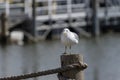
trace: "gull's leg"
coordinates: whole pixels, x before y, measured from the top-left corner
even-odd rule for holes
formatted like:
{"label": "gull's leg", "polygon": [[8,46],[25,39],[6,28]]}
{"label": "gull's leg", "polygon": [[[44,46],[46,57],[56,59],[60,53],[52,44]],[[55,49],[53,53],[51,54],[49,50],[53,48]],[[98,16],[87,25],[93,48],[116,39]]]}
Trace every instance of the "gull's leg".
{"label": "gull's leg", "polygon": [[70,55],[71,53],[71,44],[69,48],[70,50]]}
{"label": "gull's leg", "polygon": [[64,54],[68,53],[67,52],[67,46],[65,46],[65,50]]}

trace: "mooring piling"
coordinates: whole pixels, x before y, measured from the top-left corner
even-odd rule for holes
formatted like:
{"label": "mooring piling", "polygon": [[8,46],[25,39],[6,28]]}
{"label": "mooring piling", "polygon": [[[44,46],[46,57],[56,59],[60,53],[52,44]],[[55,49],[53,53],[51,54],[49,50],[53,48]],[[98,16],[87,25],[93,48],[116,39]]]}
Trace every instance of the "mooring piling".
{"label": "mooring piling", "polygon": [[[83,57],[81,55],[77,54],[71,54],[73,55],[69,54],[71,55],[67,54],[65,54],[61,56],[61,67],[54,69],[42,71],[33,73],[19,75],[17,76],[6,77],[0,78],[0,80],[18,80],[32,78],[42,76],[53,74],[58,73],[58,79],[61,80],[75,79],[76,80],[84,80],[83,71],[83,70],[87,68],[87,64],[83,63]],[[67,79],[65,79],[61,78],[63,77]]]}
{"label": "mooring piling", "polygon": [[79,54],[65,54],[61,56],[61,65],[62,67],[73,64],[78,63],[80,66],[84,65],[84,68],[81,68],[83,67],[76,69],[72,70],[61,73],[62,75],[63,76],[68,79],[65,80],[73,79],[78,80],[84,80],[84,77],[83,70],[86,66],[87,68],[87,65],[83,63],[83,56]]}

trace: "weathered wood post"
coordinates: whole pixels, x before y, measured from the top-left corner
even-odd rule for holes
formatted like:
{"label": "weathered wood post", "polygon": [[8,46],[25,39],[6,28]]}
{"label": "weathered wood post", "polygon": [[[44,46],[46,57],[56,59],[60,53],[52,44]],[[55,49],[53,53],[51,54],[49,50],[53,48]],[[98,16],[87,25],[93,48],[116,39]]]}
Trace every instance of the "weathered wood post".
{"label": "weathered wood post", "polygon": [[81,65],[82,67],[84,64],[84,67],[82,70],[82,68],[80,69],[81,68],[72,70],[65,72],[61,73],[63,77],[67,78],[65,79],[58,79],[61,80],[67,80],[71,79],[80,80],[84,80],[84,79],[83,69],[84,69],[87,67],[87,66],[88,65],[83,63],[83,56],[79,54],[63,54],[61,57],[61,65],[62,67],[73,64],[77,63]]}
{"label": "weathered wood post", "polygon": [[71,16],[72,12],[72,0],[67,0],[67,9],[68,19],[68,23],[69,25],[67,26],[72,27],[72,20]]}
{"label": "weathered wood post", "polygon": [[4,13],[2,13],[0,17],[1,19],[1,41],[2,43],[6,43],[7,41],[7,37],[8,33],[7,28],[7,15]]}
{"label": "weathered wood post", "polygon": [[36,0],[32,0],[32,13],[33,25],[32,24],[33,30],[32,28],[33,32],[33,36],[36,37],[37,33],[36,32]]}
{"label": "weathered wood post", "polygon": [[108,0],[105,0],[105,24],[108,25],[109,24],[108,21],[108,11],[109,5],[108,4]]}
{"label": "weathered wood post", "polygon": [[93,28],[93,32],[94,30],[93,35],[98,36],[100,35],[100,30],[99,21],[98,14],[99,4],[99,0],[91,0],[92,2],[92,10],[93,12],[92,17],[93,23],[92,21],[93,25],[92,24]]}

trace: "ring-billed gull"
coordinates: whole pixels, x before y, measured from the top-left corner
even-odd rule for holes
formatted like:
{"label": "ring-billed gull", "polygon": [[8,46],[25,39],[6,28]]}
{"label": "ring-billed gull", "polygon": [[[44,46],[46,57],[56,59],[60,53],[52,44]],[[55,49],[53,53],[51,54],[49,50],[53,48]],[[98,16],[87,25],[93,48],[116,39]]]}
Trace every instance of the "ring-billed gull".
{"label": "ring-billed gull", "polygon": [[65,47],[65,52],[63,53],[68,53],[66,51],[68,47],[71,51],[71,46],[75,44],[78,44],[79,40],[78,35],[76,33],[72,32],[67,28],[65,28],[62,33],[61,36],[61,41],[64,45]]}

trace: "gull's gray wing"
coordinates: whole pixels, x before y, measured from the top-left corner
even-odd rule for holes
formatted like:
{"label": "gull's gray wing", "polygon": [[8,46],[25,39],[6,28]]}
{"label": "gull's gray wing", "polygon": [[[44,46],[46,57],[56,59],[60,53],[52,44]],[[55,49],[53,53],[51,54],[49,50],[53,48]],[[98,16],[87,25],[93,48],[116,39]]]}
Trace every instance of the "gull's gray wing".
{"label": "gull's gray wing", "polygon": [[75,33],[73,31],[73,33],[75,37],[75,40],[76,38],[79,42],[79,36]]}

